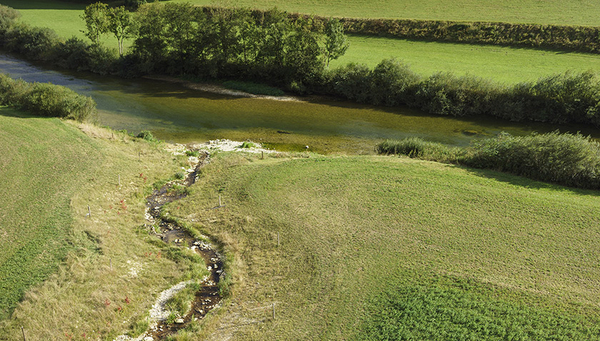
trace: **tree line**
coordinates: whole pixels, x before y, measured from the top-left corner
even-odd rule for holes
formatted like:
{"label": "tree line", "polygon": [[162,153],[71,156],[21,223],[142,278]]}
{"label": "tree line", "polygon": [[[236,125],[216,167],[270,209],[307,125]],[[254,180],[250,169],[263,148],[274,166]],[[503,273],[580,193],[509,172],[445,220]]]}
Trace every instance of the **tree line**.
{"label": "tree line", "polygon": [[[458,116],[488,115],[515,121],[534,121],[558,123],[582,123],[600,126],[600,81],[594,72],[559,74],[528,82],[507,86],[471,76],[458,77],[450,73],[440,73],[425,77],[416,74],[400,61],[384,60],[373,69],[361,64],[351,64],[335,69],[328,69],[329,61],[342,55],[349,46],[340,23],[334,19],[324,22],[307,18],[290,19],[289,14],[277,10],[265,11],[219,8],[202,8],[183,3],[156,3],[142,6],[134,13],[121,8],[113,8],[100,4],[92,4],[83,14],[91,44],[76,37],[62,41],[51,29],[28,26],[16,20],[18,12],[5,6],[0,6],[0,44],[3,49],[20,54],[28,59],[48,61],[65,68],[131,77],[152,73],[158,73],[202,79],[232,79],[262,82],[298,93],[314,93],[337,96],[362,103],[389,106],[405,105],[434,114]],[[121,49],[121,54],[99,43],[99,37],[105,34],[114,34],[117,39],[131,37],[133,43],[126,53]]]}
{"label": "tree line", "polygon": [[86,36],[97,46],[103,34],[110,33],[118,40],[119,55],[123,57],[123,40],[132,37],[133,43],[128,58],[135,60],[138,69],[146,73],[152,72],[190,75],[214,78],[240,78],[273,80],[278,79],[290,83],[302,84],[316,80],[328,66],[330,61],[343,55],[349,46],[340,22],[334,19],[329,20],[318,30],[310,19],[291,20],[287,13],[275,9],[261,12],[246,9],[208,8],[197,7],[187,3],[150,4],[139,8],[135,13],[128,12],[124,7],[109,8],[105,3],[95,3],[87,7],[82,17],[86,24]]}

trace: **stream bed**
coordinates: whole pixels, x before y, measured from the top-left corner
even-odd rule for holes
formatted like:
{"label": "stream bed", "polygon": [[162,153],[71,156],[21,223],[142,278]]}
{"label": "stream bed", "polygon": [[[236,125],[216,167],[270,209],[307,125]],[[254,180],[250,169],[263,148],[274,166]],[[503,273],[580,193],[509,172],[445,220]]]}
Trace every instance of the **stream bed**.
{"label": "stream bed", "polygon": [[[159,318],[157,324],[142,336],[143,340],[162,340],[183,328],[193,321],[204,318],[210,310],[218,306],[222,298],[220,294],[218,285],[221,277],[225,275],[223,271],[223,260],[210,243],[196,239],[174,222],[164,218],[161,213],[162,207],[167,204],[184,198],[188,194],[172,190],[175,184],[181,184],[188,187],[194,184],[201,168],[208,163],[209,154],[205,152],[199,155],[199,161],[183,181],[175,181],[167,183],[159,189],[153,191],[152,195],[147,198],[147,205],[148,219],[154,226],[158,226],[159,231],[155,231],[157,237],[162,239],[166,243],[184,247],[188,246],[202,257],[209,271],[210,275],[202,281],[200,289],[196,294],[190,310],[187,314],[170,323],[165,318]],[[185,286],[185,282],[178,285],[182,290]],[[154,307],[156,309],[165,307]]]}

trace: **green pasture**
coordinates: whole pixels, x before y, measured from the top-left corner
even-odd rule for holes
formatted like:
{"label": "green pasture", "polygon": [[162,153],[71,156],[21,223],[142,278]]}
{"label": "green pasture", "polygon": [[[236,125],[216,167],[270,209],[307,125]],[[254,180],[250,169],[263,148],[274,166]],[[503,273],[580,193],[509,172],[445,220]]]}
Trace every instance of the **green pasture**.
{"label": "green pasture", "polygon": [[373,1],[365,0],[328,0],[324,1],[302,0],[285,1],[281,0],[173,0],[177,2],[189,2],[200,5],[234,6],[267,9],[275,7],[288,11],[326,16],[372,18],[467,21],[478,21],[499,22],[597,26],[600,25],[600,9],[594,0],[565,1],[557,0],[458,0],[454,1],[442,0],[377,0]]}
{"label": "green pasture", "polygon": [[136,331],[154,302],[157,293],[181,281],[204,275],[203,262],[165,244],[144,230],[145,197],[150,193],[151,184],[159,179],[164,181],[189,164],[182,158],[175,158],[160,148],[161,144],[151,143],[89,124],[35,117],[3,106],[0,110],[0,178],[0,302],[0,341],[22,339],[24,331],[28,340],[95,339],[112,340],[118,335]]}
{"label": "green pasture", "polygon": [[542,77],[572,70],[577,72],[591,70],[600,73],[600,56],[591,54],[494,46],[427,42],[359,36],[349,36],[350,46],[345,55],[329,64],[331,68],[339,67],[352,62],[365,64],[372,68],[383,59],[395,58],[409,65],[412,70],[419,74],[427,76],[439,72],[451,72],[457,75],[463,75],[468,74],[495,81],[509,84],[527,81],[534,81]]}
{"label": "green pasture", "polygon": [[81,174],[93,171],[103,157],[96,144],[81,133],[65,125],[57,119],[23,118],[19,112],[3,107],[0,111],[0,147],[2,151],[2,157],[0,161],[0,177],[2,181],[0,200],[2,211],[0,215],[0,312],[0,319],[5,319],[22,297],[26,288],[42,281],[53,271],[73,247],[73,242],[71,234],[73,221],[71,214],[70,201],[74,193],[85,180]]}
{"label": "green pasture", "polygon": [[[224,242],[232,253],[229,272],[233,279],[231,303],[224,306],[220,322],[209,322],[205,330],[230,330],[234,339],[270,340],[275,339],[499,339],[527,340],[536,339],[592,339],[600,337],[597,302],[600,297],[599,283],[600,199],[598,192],[569,189],[490,171],[481,171],[398,157],[313,157],[287,160],[255,157],[229,156],[217,155],[187,199],[170,212],[192,221]],[[225,206],[213,210],[219,199]]]}

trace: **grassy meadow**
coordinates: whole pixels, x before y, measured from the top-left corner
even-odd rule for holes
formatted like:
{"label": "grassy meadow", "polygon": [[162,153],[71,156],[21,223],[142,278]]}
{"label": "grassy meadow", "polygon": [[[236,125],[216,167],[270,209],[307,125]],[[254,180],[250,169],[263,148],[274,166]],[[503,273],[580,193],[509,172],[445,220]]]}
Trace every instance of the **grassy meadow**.
{"label": "grassy meadow", "polygon": [[[219,154],[174,214],[191,221],[223,241],[232,258],[229,273],[233,275],[232,296],[218,313],[219,319],[209,320],[197,336],[182,334],[181,339],[227,338],[257,340],[284,339],[505,339],[522,340],[545,339],[569,340],[598,338],[599,258],[600,219],[596,213],[600,207],[599,193],[550,185],[490,171],[481,171],[398,157],[311,157],[296,159],[258,158],[247,156]],[[212,210],[219,195],[226,207]]]}
{"label": "grassy meadow", "polygon": [[600,9],[595,1],[591,0],[571,1],[549,0],[542,1],[532,0],[458,0],[454,1],[438,0],[405,0],[401,1],[395,0],[329,0],[323,1],[301,0],[284,1],[278,0],[172,0],[176,2],[188,2],[200,5],[234,6],[267,9],[275,7],[292,12],[342,17],[435,20],[468,21],[484,21],[499,22],[597,26],[600,25]]}
{"label": "grassy meadow", "polygon": [[410,69],[419,74],[428,76],[438,72],[451,72],[457,75],[472,75],[502,83],[511,84],[528,81],[534,81],[542,77],[564,72],[568,70],[583,72],[589,70],[600,71],[600,56],[592,54],[504,47],[498,46],[426,42],[359,36],[349,36],[350,47],[344,56],[331,62],[330,67],[334,68],[342,66],[352,62],[365,64],[372,68],[386,58],[395,58],[409,65]]}
{"label": "grassy meadow", "polygon": [[3,180],[0,186],[0,236],[0,340],[22,340],[22,325],[28,340],[102,339],[111,340],[119,334],[141,332],[147,311],[154,302],[157,293],[190,276],[190,269],[202,275],[197,266],[204,267],[202,262],[194,261],[179,252],[164,245],[155,237],[150,237],[144,224],[145,198],[153,182],[171,177],[182,168],[182,161],[164,152],[159,146],[87,124],[77,124],[56,119],[36,118],[19,111],[3,108],[0,112],[0,148],[3,152],[0,162],[0,175]]}
{"label": "grassy meadow", "polygon": [[[579,71],[600,70],[600,58],[592,54],[563,52],[493,46],[424,42],[372,37],[350,36],[350,47],[344,56],[330,64],[332,68],[342,66],[348,63],[364,63],[371,67],[376,65],[384,58],[394,58],[404,61],[416,72],[423,75],[429,75],[439,72],[452,72],[458,75],[468,74],[495,81],[510,84],[526,81],[533,81],[545,76],[562,73],[568,70]],[[15,8],[22,12],[22,20],[32,25],[53,28],[61,37],[68,38],[74,36],[87,40],[81,31],[86,28],[80,16],[83,10],[84,5],[57,1],[29,1],[25,3],[17,0],[5,0],[1,3]],[[364,5],[369,11],[362,11],[360,15],[347,15],[377,17],[374,11],[385,6]],[[117,41],[106,34],[102,40],[105,45],[116,49]],[[327,2],[327,6],[334,8],[343,3]],[[276,7],[292,11],[283,2]],[[247,5],[249,4],[235,3],[221,3],[221,5]],[[328,15],[327,11],[323,9],[313,13]],[[256,7],[267,8],[273,7],[257,4]],[[193,2],[204,5],[216,3]]]}

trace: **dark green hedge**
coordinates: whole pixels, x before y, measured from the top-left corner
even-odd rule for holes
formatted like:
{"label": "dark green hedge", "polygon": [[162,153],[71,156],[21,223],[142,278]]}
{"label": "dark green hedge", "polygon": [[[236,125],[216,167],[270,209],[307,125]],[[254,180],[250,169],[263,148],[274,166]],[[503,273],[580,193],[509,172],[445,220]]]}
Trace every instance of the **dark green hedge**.
{"label": "dark green hedge", "polygon": [[[600,27],[595,27],[502,23],[500,22],[461,22],[418,20],[338,18],[344,25],[346,33],[362,35],[390,37],[406,39],[477,44],[488,44],[508,46],[542,48],[546,49],[600,53]],[[316,22],[314,26],[318,27],[329,18],[316,16],[310,16]],[[308,17],[304,15],[293,14],[292,17]]]}

